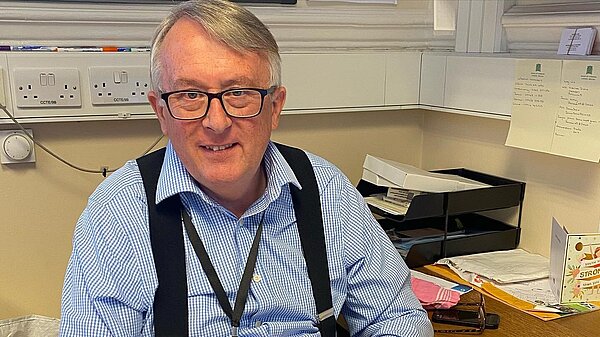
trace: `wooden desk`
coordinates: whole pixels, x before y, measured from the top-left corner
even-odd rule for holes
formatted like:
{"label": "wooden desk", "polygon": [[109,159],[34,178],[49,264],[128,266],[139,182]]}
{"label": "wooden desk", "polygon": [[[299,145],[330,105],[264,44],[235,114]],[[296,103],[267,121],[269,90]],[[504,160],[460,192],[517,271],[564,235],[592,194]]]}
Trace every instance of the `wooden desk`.
{"label": "wooden desk", "polygon": [[[531,337],[581,337],[600,336],[600,328],[598,324],[600,321],[600,310],[583,314],[575,315],[554,320],[548,321],[543,321],[533,316],[519,310],[513,308],[489,296],[485,296],[486,307],[486,311],[492,313],[500,314],[500,324],[498,329],[486,329],[481,336],[489,336],[518,337],[522,336]],[[453,336],[462,334],[440,333],[436,333],[435,336]],[[468,293],[462,296],[475,296],[475,294]],[[433,323],[435,328],[438,323]],[[452,327],[459,328],[457,325]]]}

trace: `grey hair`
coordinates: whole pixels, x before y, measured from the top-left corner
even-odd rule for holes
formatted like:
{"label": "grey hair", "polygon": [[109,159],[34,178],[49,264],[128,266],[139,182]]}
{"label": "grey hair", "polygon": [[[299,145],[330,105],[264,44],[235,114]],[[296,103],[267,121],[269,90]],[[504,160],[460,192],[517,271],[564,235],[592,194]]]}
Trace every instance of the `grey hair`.
{"label": "grey hair", "polygon": [[152,86],[155,91],[160,91],[160,86],[162,66],[160,59],[161,47],[165,37],[169,31],[178,20],[184,17],[188,18],[200,24],[213,39],[221,42],[236,51],[242,53],[252,52],[265,55],[269,65],[271,85],[281,85],[281,62],[278,46],[273,36],[266,26],[253,14],[248,10],[227,0],[193,0],[184,2],[174,7],[169,14],[158,26],[152,41],[151,61],[151,74]]}

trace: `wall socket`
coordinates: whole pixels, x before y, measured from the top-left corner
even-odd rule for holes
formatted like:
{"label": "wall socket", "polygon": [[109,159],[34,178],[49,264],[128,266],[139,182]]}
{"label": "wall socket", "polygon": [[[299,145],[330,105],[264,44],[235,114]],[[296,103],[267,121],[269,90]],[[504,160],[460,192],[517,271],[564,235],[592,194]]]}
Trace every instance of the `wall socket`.
{"label": "wall socket", "polygon": [[15,68],[13,72],[15,88],[14,87],[15,103],[18,108],[46,108],[69,107],[81,107],[81,95],[79,74],[79,70],[75,68]]}
{"label": "wall socket", "polygon": [[130,66],[125,66],[121,67],[89,67],[89,77],[91,97],[91,101],[93,105],[112,105],[135,104],[147,104],[147,94],[150,89],[150,76],[148,67]]}

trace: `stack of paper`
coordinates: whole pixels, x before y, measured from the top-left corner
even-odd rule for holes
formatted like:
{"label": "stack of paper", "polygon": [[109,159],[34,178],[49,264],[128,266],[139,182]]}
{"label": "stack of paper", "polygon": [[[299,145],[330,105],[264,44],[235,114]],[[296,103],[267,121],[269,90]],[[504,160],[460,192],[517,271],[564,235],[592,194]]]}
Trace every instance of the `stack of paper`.
{"label": "stack of paper", "polygon": [[585,27],[581,28],[567,28],[563,30],[558,50],[558,55],[589,55],[591,54],[596,34],[596,29],[593,27]]}
{"label": "stack of paper", "polygon": [[516,308],[524,311],[543,320],[548,320],[599,309],[592,303],[560,303],[554,295],[550,286],[549,271],[549,260],[541,255],[533,254],[521,249],[498,251],[446,258],[439,260],[435,265],[446,265],[458,276],[488,294]]}

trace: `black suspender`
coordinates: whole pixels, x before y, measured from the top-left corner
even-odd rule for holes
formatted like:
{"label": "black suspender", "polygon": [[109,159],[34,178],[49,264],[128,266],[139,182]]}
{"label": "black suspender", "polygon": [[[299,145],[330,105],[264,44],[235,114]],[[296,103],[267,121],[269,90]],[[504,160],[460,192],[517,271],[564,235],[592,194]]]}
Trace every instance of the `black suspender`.
{"label": "black suspender", "polygon": [[164,148],[137,159],[138,164],[144,184],[146,193],[150,223],[150,238],[159,285],[156,291],[153,305],[155,336],[176,337],[188,337],[187,281],[186,276],[184,244],[180,213],[181,205],[179,195],[173,196],[156,205],[156,188],[161,169],[165,151]]}
{"label": "black suspender", "polygon": [[301,184],[302,190],[291,184],[290,186],[294,209],[297,221],[300,240],[310,279],[317,311],[319,313],[320,329],[322,336],[334,336],[336,328],[331,296],[329,270],[328,268],[323,224],[321,207],[318,188],[313,168],[306,154],[301,150],[280,144],[276,145],[291,167]]}
{"label": "black suspender", "polygon": [[[157,205],[155,204],[156,188],[164,157],[165,149],[160,149],[137,160],[144,184],[148,203],[151,242],[159,285],[156,292],[153,306],[155,335],[169,337],[175,336],[182,337],[188,336],[187,284],[185,264],[185,256],[180,211],[182,206],[178,195],[169,198]],[[280,144],[276,144],[302,185],[302,190],[290,185],[300,238],[320,322],[319,328],[322,336],[331,337],[335,336],[336,325],[333,310],[321,209],[318,189],[312,166],[306,154],[301,150]]]}

